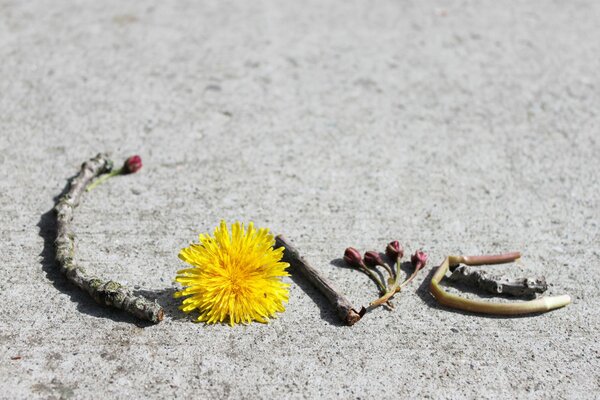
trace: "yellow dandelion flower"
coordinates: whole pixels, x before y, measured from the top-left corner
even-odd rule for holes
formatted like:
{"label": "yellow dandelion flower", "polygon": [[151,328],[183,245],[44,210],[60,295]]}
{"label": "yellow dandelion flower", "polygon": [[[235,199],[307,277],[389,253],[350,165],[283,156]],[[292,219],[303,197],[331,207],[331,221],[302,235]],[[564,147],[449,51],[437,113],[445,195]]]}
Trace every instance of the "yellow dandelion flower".
{"label": "yellow dandelion flower", "polygon": [[214,231],[214,238],[207,234],[199,234],[199,242],[182,249],[178,257],[194,267],[179,271],[175,280],[183,285],[184,289],[175,293],[175,297],[185,297],[180,308],[187,313],[197,309],[199,313],[198,322],[215,323],[228,320],[231,325],[256,321],[266,323],[275,312],[281,312],[285,310],[283,303],[288,301],[288,284],[281,282],[281,277],[290,275],[285,271],[289,264],[280,261],[283,254],[283,247],[273,250],[274,238],[266,228],[255,229],[253,223],[249,223],[247,229],[238,222],[234,223],[229,231],[224,220]]}

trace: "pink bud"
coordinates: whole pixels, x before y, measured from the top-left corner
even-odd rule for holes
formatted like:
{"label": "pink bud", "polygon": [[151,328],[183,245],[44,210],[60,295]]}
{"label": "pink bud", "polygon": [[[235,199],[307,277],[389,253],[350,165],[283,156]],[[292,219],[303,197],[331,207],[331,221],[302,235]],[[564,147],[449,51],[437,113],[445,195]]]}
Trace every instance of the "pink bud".
{"label": "pink bud", "polygon": [[381,257],[378,252],[372,251],[367,251],[365,254],[363,259],[365,264],[371,267],[380,266],[378,265],[383,265],[384,263]]}
{"label": "pink bud", "polygon": [[428,258],[427,254],[419,250],[414,253],[411,257],[411,261],[412,265],[415,269],[419,269],[423,268],[426,264]]}
{"label": "pink bud", "polygon": [[140,156],[139,155],[135,155],[130,157],[125,161],[125,162],[123,166],[123,173],[134,173],[141,169],[142,167],[142,161]]}
{"label": "pink bud", "polygon": [[343,259],[349,266],[358,267],[360,266],[362,262],[362,258],[360,252],[356,249],[352,247],[349,247],[345,250]]}
{"label": "pink bud", "polygon": [[392,259],[394,260],[398,258],[402,258],[404,254],[404,250],[402,246],[399,242],[399,241],[396,240],[389,243],[386,248],[386,255]]}

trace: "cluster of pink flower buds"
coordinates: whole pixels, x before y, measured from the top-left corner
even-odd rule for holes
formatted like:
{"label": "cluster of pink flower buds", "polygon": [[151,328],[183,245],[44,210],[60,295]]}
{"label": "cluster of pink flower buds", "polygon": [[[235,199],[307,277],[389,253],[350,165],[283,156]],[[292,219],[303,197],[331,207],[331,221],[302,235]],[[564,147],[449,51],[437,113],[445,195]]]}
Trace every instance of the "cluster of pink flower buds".
{"label": "cluster of pink flower buds", "polygon": [[[414,279],[420,270],[423,269],[427,261],[427,255],[418,249],[411,257],[411,262],[414,269],[413,273],[401,283],[401,260],[404,255],[404,250],[399,241],[395,240],[387,244],[385,251],[386,256],[392,261],[391,265],[395,264],[395,270],[384,261],[381,254],[375,251],[367,251],[361,258],[361,253],[353,247],[349,247],[345,250],[343,259],[348,265],[359,269],[369,276],[378,286],[381,293],[381,297],[370,304],[372,308],[383,304],[392,309],[391,299],[393,296]],[[381,280],[374,271],[379,267],[383,267],[389,275],[389,280]]]}
{"label": "cluster of pink flower buds", "polygon": [[[381,254],[375,251],[369,251],[365,252],[364,257],[361,254],[355,247],[348,247],[344,253],[343,259],[349,266],[358,267],[365,265],[370,267],[383,266],[385,263],[381,256]],[[392,241],[386,246],[385,253],[393,262],[404,257],[404,247],[396,240]],[[427,261],[427,254],[420,250],[417,250],[411,257],[411,262],[414,267],[419,269],[424,267]]]}

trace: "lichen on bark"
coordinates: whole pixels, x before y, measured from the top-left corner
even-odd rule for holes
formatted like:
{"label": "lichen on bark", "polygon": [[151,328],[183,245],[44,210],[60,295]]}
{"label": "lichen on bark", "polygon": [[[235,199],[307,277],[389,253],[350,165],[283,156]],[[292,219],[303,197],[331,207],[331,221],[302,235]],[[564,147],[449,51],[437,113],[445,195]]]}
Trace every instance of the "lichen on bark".
{"label": "lichen on bark", "polygon": [[505,294],[518,297],[535,297],[536,293],[544,293],[547,289],[547,285],[544,277],[532,278],[512,278],[493,275],[481,270],[476,270],[465,265],[462,265],[451,268],[452,273],[449,279],[456,282],[461,282],[465,284],[473,286],[492,294]]}

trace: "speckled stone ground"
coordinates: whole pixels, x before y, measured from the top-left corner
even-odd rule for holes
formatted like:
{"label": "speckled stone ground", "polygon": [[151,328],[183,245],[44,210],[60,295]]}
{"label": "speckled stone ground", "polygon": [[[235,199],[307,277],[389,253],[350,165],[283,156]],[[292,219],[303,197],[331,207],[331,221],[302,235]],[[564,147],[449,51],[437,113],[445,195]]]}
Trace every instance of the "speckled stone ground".
{"label": "speckled stone ground", "polygon": [[[205,2],[0,1],[0,248],[0,398],[8,398],[256,398],[596,398],[600,392],[599,235],[600,3],[592,1],[565,2],[299,1]],[[177,311],[172,280],[181,263],[176,256],[200,232],[212,229],[221,219],[251,221],[284,234],[357,304],[366,304],[377,293],[366,277],[335,262],[348,245],[379,250],[391,239],[400,239],[409,251],[424,248],[432,261],[427,273],[449,253],[471,254],[520,250],[525,254],[520,264],[501,268],[513,274],[546,275],[552,294],[570,294],[575,301],[568,308],[529,318],[493,318],[448,311],[437,306],[426,290],[425,274],[396,300],[396,311],[375,310],[352,328],[339,325],[324,299],[301,278],[293,277],[288,310],[270,324],[238,327],[195,325]],[[78,261],[89,269],[130,284],[167,307],[167,319],[157,326],[142,325],[123,314],[99,307],[59,276],[51,258],[53,201],[84,159],[108,150],[119,160],[138,152],[146,163],[141,174],[115,179],[86,198],[76,215]]]}

